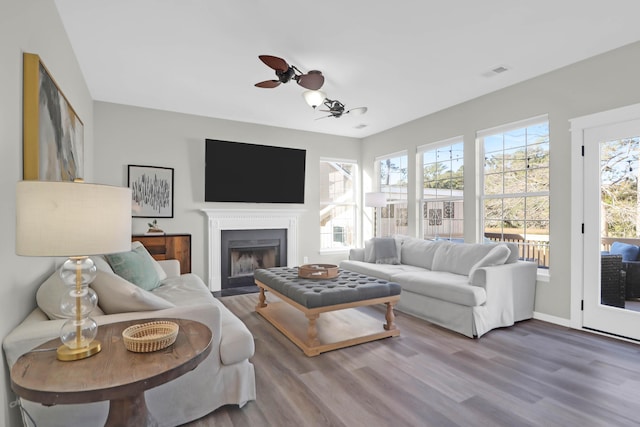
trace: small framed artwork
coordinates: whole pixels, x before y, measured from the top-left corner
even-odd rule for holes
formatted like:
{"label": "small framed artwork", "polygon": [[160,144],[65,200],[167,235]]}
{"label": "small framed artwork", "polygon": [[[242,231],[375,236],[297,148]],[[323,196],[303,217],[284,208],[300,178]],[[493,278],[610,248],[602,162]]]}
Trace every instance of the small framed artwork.
{"label": "small framed artwork", "polygon": [[84,177],[84,155],[83,124],[47,69],[37,54],[23,53],[23,179],[28,180],[63,181],[73,181]]}
{"label": "small framed artwork", "polygon": [[174,169],[165,167],[134,165],[128,165],[128,185],[132,192],[132,216],[143,218],[173,218],[173,205]]}

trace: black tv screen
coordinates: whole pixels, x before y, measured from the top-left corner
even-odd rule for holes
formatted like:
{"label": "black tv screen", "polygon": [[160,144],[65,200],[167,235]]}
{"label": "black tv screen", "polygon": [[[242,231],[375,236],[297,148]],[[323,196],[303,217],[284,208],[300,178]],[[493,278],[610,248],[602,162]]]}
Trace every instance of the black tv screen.
{"label": "black tv screen", "polygon": [[304,196],[306,156],[306,150],[253,144],[206,139],[205,156],[206,163],[205,170],[205,202],[291,203],[304,204]]}

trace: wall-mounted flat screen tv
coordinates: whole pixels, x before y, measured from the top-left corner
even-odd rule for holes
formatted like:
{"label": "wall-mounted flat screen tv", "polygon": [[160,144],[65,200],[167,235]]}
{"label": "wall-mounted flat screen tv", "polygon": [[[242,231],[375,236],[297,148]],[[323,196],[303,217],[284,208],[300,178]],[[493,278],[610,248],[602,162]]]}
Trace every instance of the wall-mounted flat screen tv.
{"label": "wall-mounted flat screen tv", "polygon": [[303,204],[304,200],[306,156],[306,150],[271,146],[206,139],[205,156],[206,163],[205,170],[205,202],[212,202],[286,203]]}

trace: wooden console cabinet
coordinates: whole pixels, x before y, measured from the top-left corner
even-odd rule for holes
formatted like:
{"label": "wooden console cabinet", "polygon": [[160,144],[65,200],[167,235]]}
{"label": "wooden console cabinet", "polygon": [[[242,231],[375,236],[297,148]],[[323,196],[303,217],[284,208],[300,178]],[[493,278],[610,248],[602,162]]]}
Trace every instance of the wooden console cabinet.
{"label": "wooden console cabinet", "polygon": [[161,260],[176,259],[180,261],[181,274],[191,273],[191,234],[165,234],[163,235],[132,235],[132,241],[138,241],[142,243],[155,260]]}

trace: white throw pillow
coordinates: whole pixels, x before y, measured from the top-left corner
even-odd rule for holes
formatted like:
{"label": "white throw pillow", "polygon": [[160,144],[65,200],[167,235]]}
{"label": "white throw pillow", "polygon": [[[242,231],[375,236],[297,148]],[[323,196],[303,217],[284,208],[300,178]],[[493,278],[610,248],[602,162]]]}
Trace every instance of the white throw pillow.
{"label": "white throw pillow", "polygon": [[173,303],[164,299],[129,282],[117,275],[112,273],[104,272],[99,270],[96,278],[90,286],[94,289],[98,296],[98,304],[106,314],[158,310],[175,307]]}
{"label": "white throw pillow", "polygon": [[[70,318],[61,312],[60,305],[62,295],[66,292],[70,291],[71,287],[65,284],[60,277],[60,270],[56,269],[41,285],[37,290],[36,297],[37,306],[45,313],[50,320],[61,319],[65,319]],[[105,314],[99,307],[96,307],[90,314],[91,317]]]}
{"label": "white throw pillow", "polygon": [[473,283],[475,274],[478,269],[482,267],[505,264],[509,257],[510,257],[511,251],[505,244],[499,244],[494,247],[480,260],[472,267],[469,273],[470,281],[468,282]]}

